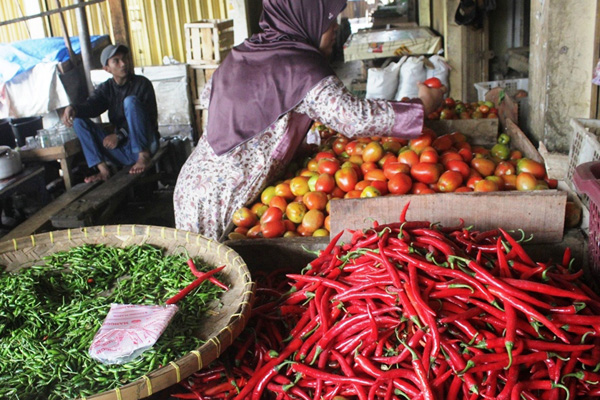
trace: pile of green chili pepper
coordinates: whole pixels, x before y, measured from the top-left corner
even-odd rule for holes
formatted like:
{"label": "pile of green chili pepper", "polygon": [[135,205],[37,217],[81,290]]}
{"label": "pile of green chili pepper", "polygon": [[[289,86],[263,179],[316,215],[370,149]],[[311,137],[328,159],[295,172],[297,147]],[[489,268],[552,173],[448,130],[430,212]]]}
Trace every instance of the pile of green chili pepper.
{"label": "pile of green chili pepper", "polygon": [[482,232],[463,226],[441,227],[426,221],[405,221],[406,208],[399,222],[354,232],[349,242],[337,245],[338,236],[299,274],[288,274],[288,287],[281,286],[282,280],[272,279],[274,286],[258,288],[252,319],[244,332],[218,361],[181,383],[171,396],[186,399],[320,399],[329,400],[354,399],[512,399],[567,399],[600,397],[600,298],[582,281],[582,270],[573,270],[571,252],[566,250],[562,261],[544,263],[534,262],[517,240],[501,229]]}
{"label": "pile of green chili pepper", "polygon": [[[124,385],[182,356],[203,343],[195,335],[209,305],[217,300],[222,290],[206,280],[189,296],[178,304],[180,309],[153,348],[143,353],[137,360],[121,365],[105,365],[92,360],[87,353],[94,336],[100,327],[112,303],[154,305],[162,304],[195,279],[187,264],[188,257],[183,255],[166,255],[163,250],[149,245],[136,245],[125,248],[119,248],[102,245],[85,245],[52,254],[37,265],[22,269],[17,273],[0,272],[0,399],[40,398],[59,399],[87,396]],[[210,267],[195,259],[199,271],[207,271]]]}

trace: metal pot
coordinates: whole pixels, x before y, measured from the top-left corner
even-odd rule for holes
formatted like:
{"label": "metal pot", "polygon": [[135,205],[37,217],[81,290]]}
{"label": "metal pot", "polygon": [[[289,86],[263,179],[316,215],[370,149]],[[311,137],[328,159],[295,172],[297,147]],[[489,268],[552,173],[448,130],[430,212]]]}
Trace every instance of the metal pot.
{"label": "metal pot", "polygon": [[0,179],[4,179],[20,172],[23,167],[21,161],[20,153],[14,150],[7,146],[0,146]]}

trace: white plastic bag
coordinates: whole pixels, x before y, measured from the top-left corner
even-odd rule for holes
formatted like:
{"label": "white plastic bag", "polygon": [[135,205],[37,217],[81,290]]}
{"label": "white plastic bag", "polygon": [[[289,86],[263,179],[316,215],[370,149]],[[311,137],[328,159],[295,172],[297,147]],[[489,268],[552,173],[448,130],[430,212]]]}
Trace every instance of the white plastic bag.
{"label": "white plastic bag", "polygon": [[400,71],[400,84],[394,98],[396,101],[400,101],[403,97],[414,98],[418,97],[418,88],[417,83],[425,81],[427,78],[427,72],[424,63],[424,56],[419,57],[410,57],[402,64]]}
{"label": "white plastic bag", "polygon": [[101,327],[94,337],[88,353],[93,358],[105,364],[122,364],[133,360],[156,342],[168,325],[171,319],[178,309],[177,305],[142,305],[112,304],[110,310]]}
{"label": "white plastic bag", "polygon": [[432,55],[428,60],[433,66],[433,68],[426,68],[427,75],[427,79],[434,77],[438,78],[446,88],[449,88],[449,73],[450,67],[442,56],[438,55]]}
{"label": "white plastic bag", "polygon": [[400,62],[396,63],[391,63],[383,68],[369,68],[367,77],[366,94],[366,99],[375,99],[392,100],[396,92],[398,86],[399,76]]}

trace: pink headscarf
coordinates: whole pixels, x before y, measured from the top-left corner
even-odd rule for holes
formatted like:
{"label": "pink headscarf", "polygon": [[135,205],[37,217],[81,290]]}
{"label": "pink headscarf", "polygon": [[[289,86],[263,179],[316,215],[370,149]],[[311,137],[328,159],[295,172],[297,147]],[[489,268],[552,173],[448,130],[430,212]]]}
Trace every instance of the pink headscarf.
{"label": "pink headscarf", "polygon": [[233,49],[213,75],[207,130],[207,140],[217,155],[223,154],[261,133],[281,116],[294,108],[317,83],[334,72],[318,49],[321,37],[345,7],[347,0],[263,0],[263,13],[259,24],[264,33],[257,34]]}

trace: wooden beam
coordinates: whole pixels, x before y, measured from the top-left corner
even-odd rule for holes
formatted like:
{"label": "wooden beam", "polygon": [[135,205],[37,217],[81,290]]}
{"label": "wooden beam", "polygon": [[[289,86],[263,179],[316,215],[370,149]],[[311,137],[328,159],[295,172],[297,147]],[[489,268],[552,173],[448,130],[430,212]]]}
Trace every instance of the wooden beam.
{"label": "wooden beam", "polygon": [[431,14],[431,0],[418,0],[418,20],[419,26],[432,27]]}
{"label": "wooden beam", "polygon": [[131,50],[131,40],[129,28],[129,24],[127,6],[125,0],[108,0],[115,43],[125,44]]}

